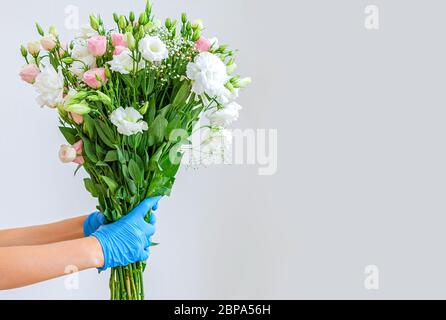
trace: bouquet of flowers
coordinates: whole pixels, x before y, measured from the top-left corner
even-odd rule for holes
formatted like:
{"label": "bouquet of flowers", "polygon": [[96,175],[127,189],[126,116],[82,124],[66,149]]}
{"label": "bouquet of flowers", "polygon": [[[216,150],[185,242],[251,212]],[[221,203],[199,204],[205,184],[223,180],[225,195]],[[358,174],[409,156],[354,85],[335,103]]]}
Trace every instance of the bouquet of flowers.
{"label": "bouquet of flowers", "polygon": [[[108,222],[114,222],[121,218],[147,197],[170,195],[184,152],[184,147],[191,144],[191,136],[198,127],[205,128],[206,134],[201,141],[201,154],[211,157],[218,156],[232,140],[227,127],[238,118],[241,107],[235,102],[240,90],[251,82],[250,78],[243,78],[235,74],[234,52],[225,45],[220,45],[217,39],[208,39],[202,36],[204,26],[200,20],[191,22],[184,13],[179,21],[167,18],[163,24],[152,15],[152,5],[149,0],[144,11],[137,17],[132,11],[128,16],[113,14],[116,28],[107,30],[102,19],[99,15],[90,15],[90,25],[83,27],[75,39],[65,45],[61,40],[55,27],[51,27],[47,33],[36,23],[40,39],[20,48],[26,63],[20,73],[21,78],[34,86],[38,94],[37,100],[39,104],[57,110],[60,121],[60,130],[69,144],[61,147],[59,155],[62,162],[79,164],[76,171],[83,167],[89,177],[84,180],[86,189],[98,200],[98,208],[105,216]],[[124,267],[112,269],[110,282],[111,300],[144,300],[143,273],[146,267],[145,261]],[[210,120],[206,125],[199,124],[204,115]]]}

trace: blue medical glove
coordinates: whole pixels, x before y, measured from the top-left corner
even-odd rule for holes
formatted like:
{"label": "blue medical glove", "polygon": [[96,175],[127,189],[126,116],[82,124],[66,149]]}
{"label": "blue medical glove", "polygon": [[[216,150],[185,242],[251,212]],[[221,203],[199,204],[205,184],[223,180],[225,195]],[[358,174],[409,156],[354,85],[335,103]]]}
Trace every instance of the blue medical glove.
{"label": "blue medical glove", "polygon": [[151,209],[156,208],[161,197],[150,198],[145,200],[129,214],[118,221],[114,223],[102,226],[95,232],[91,235],[98,239],[102,247],[104,256],[104,266],[98,270],[103,271],[110,268],[121,266],[126,266],[130,264],[142,261],[146,261],[149,257],[149,250],[151,243],[151,238],[155,232],[155,218],[152,213],[150,223],[145,222],[145,218]]}
{"label": "blue medical glove", "polygon": [[102,213],[98,212],[93,212],[95,213],[90,214],[84,222],[83,225],[84,233],[85,237],[89,237],[90,236],[99,229],[102,225],[106,224],[106,219],[104,215]]}

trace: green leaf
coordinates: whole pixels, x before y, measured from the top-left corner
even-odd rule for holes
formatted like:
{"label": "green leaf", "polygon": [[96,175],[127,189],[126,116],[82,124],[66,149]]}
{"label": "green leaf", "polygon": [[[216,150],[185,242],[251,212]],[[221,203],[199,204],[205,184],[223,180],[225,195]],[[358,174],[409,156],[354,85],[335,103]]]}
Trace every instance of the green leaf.
{"label": "green leaf", "polygon": [[94,163],[98,162],[98,158],[97,158],[95,150],[95,146],[92,144],[90,140],[84,138],[83,141],[83,149],[85,154],[90,161]]}
{"label": "green leaf", "polygon": [[112,194],[113,193],[119,188],[117,187],[119,187],[116,181],[111,178],[110,178],[106,176],[101,176],[101,179],[106,183],[108,187]]}
{"label": "green leaf", "polygon": [[173,102],[174,107],[175,106],[179,106],[186,103],[186,99],[187,100],[191,93],[191,85],[189,81],[184,81],[182,85],[178,91]]}
{"label": "green leaf", "polygon": [[84,115],[83,117],[84,119],[84,123],[83,127],[84,131],[88,136],[91,140],[94,140],[95,131],[95,127],[93,119],[88,115]]}
{"label": "green leaf", "polygon": [[76,139],[77,133],[78,132],[74,129],[65,127],[59,127],[59,129],[62,134],[65,138],[69,144],[73,145],[74,144],[77,142],[77,137]]}
{"label": "green leaf", "polygon": [[168,122],[163,115],[158,115],[155,119],[152,125],[149,130],[149,133],[153,135],[155,139],[156,143],[161,143],[164,139],[165,134],[168,123]]}
{"label": "green leaf", "polygon": [[112,129],[108,127],[106,123],[101,121],[95,121],[95,126],[99,136],[102,141],[109,147],[114,149],[115,148],[116,138],[114,133]]}
{"label": "green leaf", "polygon": [[98,197],[98,191],[95,186],[95,185],[91,179],[90,178],[86,178],[85,180],[84,178],[84,182],[85,188],[86,188],[88,192],[90,192],[93,197],[96,198]]}
{"label": "green leaf", "polygon": [[146,117],[146,121],[150,124],[154,121],[156,114],[156,97],[153,95],[151,99],[150,98],[148,113],[147,111]]}
{"label": "green leaf", "polygon": [[164,151],[165,144],[163,144],[155,153],[151,158],[150,160],[149,167],[152,171],[158,170],[162,171],[162,169],[159,164],[161,157]]}
{"label": "green leaf", "polygon": [[107,153],[104,161],[107,162],[113,162],[118,161],[118,151],[114,150],[112,151],[110,151]]}
{"label": "green leaf", "polygon": [[144,177],[143,168],[140,168],[136,162],[132,159],[131,159],[128,167],[129,173],[133,180],[139,183],[142,183],[144,179]]}

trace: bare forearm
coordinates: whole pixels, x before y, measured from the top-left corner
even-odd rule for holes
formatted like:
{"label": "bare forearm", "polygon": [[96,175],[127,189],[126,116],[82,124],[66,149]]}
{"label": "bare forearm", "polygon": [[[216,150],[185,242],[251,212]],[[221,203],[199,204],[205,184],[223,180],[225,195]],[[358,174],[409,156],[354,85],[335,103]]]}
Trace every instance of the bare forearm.
{"label": "bare forearm", "polygon": [[18,247],[0,248],[0,290],[16,288],[37,283],[59,277],[65,275],[65,271],[68,266],[74,266],[80,271],[88,269],[101,267],[104,263],[104,259],[101,245],[97,239],[93,237],[89,237],[81,239],[39,246],[26,246]]}
{"label": "bare forearm", "polygon": [[6,230],[0,231],[0,247],[23,246],[41,245],[83,238],[83,223],[86,218],[85,216],[50,224],[30,227]]}

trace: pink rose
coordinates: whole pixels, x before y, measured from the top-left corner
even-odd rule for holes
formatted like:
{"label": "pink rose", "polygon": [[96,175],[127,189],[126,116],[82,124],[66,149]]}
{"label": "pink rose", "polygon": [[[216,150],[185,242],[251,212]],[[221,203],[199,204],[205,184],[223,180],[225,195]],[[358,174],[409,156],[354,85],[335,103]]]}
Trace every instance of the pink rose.
{"label": "pink rose", "polygon": [[127,39],[126,35],[118,33],[113,33],[111,36],[112,40],[112,43],[114,47],[116,47],[121,46],[127,48],[127,46],[128,48]]}
{"label": "pink rose", "polygon": [[95,37],[91,37],[88,41],[88,48],[90,52],[93,56],[98,57],[102,56],[106,53],[107,45],[107,38],[104,36],[93,36]]}
{"label": "pink rose", "polygon": [[[104,68],[94,68],[85,72],[83,76],[83,81],[90,87],[96,89],[100,88],[107,80]],[[98,81],[97,77],[102,80],[103,81]]]}
{"label": "pink rose", "polygon": [[36,64],[28,64],[22,68],[19,74],[22,80],[28,83],[32,84],[34,83],[37,76],[40,72],[40,70]]}
{"label": "pink rose", "polygon": [[83,116],[75,113],[73,112],[69,112],[70,116],[74,122],[78,125],[79,125],[83,124],[84,120]]}
{"label": "pink rose", "polygon": [[204,37],[202,37],[196,42],[195,47],[199,52],[207,52],[211,49],[212,45],[210,41]]}
{"label": "pink rose", "polygon": [[127,47],[121,46],[116,46],[113,54],[114,55],[116,56],[121,54],[123,52],[127,50]]}

